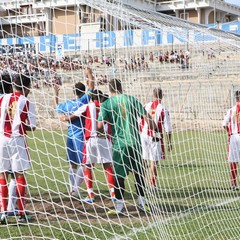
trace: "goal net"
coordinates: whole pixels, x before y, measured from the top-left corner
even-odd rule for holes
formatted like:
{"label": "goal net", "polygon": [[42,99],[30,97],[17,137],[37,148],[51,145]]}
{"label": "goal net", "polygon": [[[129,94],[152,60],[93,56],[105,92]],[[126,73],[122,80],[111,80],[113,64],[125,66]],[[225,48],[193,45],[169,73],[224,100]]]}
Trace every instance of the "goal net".
{"label": "goal net", "polygon": [[[1,76],[9,74],[12,80],[20,73],[31,76],[32,87],[28,97],[34,104],[36,109],[37,129],[33,132],[29,131],[26,138],[31,160],[31,168],[26,171],[27,189],[25,207],[27,221],[22,224],[18,223],[18,204],[12,206],[12,211],[7,218],[6,225],[1,226],[1,239],[236,239],[240,237],[238,224],[239,214],[239,192],[233,190],[228,157],[228,137],[222,126],[224,117],[228,109],[235,104],[234,93],[240,89],[240,54],[239,22],[227,23],[222,26],[205,26],[151,11],[151,1],[146,1],[141,9],[125,4],[121,1],[88,0],[76,1],[23,1],[19,0],[10,2],[5,0],[0,8],[0,68]],[[134,174],[130,173],[125,179],[125,189],[122,214],[108,214],[112,210],[116,210],[118,201],[114,201],[112,187],[109,183],[111,177],[104,164],[95,164],[92,170],[92,182],[85,165],[85,175],[81,177],[76,170],[72,169],[67,159],[69,131],[73,129],[68,117],[74,113],[73,109],[63,111],[66,115],[57,112],[55,93],[59,90],[58,102],[75,104],[76,97],[73,92],[74,85],[80,82],[87,87],[85,67],[90,67],[93,73],[96,89],[111,96],[108,85],[111,79],[120,79],[124,94],[133,96],[144,106],[154,100],[153,90],[161,87],[163,94],[162,103],[169,113],[170,123],[163,120],[161,124],[162,130],[160,143],[165,149],[165,157],[156,162],[147,159],[139,162],[144,171],[144,208],[139,207],[139,196],[136,191]],[[76,136],[77,146],[70,152],[77,155],[81,141]],[[172,150],[168,152],[168,136],[171,131]],[[72,192],[73,182],[78,179],[78,189]],[[134,130],[141,132],[141,120],[135,118],[139,123]],[[136,154],[142,154],[142,146],[138,146]],[[123,135],[128,135],[130,130],[122,129]],[[79,129],[86,132],[86,125]],[[8,186],[10,195],[10,180],[9,175]],[[5,80],[1,77],[1,87]],[[113,158],[113,162],[119,161]]]}

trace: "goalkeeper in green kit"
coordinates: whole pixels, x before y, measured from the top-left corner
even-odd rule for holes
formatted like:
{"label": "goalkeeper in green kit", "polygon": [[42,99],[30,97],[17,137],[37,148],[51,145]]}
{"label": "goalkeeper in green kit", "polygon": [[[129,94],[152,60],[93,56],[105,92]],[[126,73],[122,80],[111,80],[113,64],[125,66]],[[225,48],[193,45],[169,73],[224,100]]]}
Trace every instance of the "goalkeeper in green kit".
{"label": "goalkeeper in green kit", "polygon": [[101,105],[100,112],[98,119],[98,128],[101,132],[104,122],[109,122],[111,127],[111,132],[113,144],[113,158],[115,174],[115,187],[114,187],[116,199],[115,206],[115,210],[110,210],[107,214],[115,214],[122,213],[124,206],[124,192],[125,190],[124,181],[129,172],[133,173],[135,181],[135,185],[138,197],[138,205],[141,210],[145,211],[146,209],[144,195],[144,189],[145,187],[143,169],[142,150],[139,129],[139,119],[144,118],[152,129],[157,129],[155,124],[150,115],[149,116],[141,103],[134,97],[122,93],[122,85],[120,80],[116,79],[112,79],[109,83],[109,89],[112,96]]}

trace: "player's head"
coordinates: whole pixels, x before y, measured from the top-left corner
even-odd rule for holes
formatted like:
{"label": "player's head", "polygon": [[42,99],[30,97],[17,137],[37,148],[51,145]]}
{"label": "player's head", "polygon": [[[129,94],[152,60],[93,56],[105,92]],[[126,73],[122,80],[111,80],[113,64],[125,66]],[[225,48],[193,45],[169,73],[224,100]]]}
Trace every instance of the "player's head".
{"label": "player's head", "polygon": [[81,97],[84,93],[85,95],[85,85],[83,83],[79,82],[74,85],[73,91],[76,96]]}
{"label": "player's head", "polygon": [[103,94],[100,99],[101,104],[102,103],[108,99],[109,99],[109,95],[105,94]]}
{"label": "player's head", "polygon": [[109,83],[109,89],[110,93],[122,93],[122,85],[120,80],[118,79],[111,79]]}
{"label": "player's head", "polygon": [[101,90],[94,90],[92,96],[92,101],[100,101],[101,97],[103,94]]}
{"label": "player's head", "polygon": [[14,86],[16,90],[22,92],[26,97],[29,94],[31,86],[31,80],[30,76],[29,76],[22,74],[18,74],[20,75],[16,75],[14,81]]}
{"label": "player's head", "polygon": [[240,90],[237,90],[234,95],[235,95],[235,97],[236,101],[240,102]]}
{"label": "player's head", "polygon": [[0,95],[1,94],[11,93],[13,90],[12,84],[12,80],[9,74],[3,74],[5,75],[1,75],[0,91]]}
{"label": "player's head", "polygon": [[161,88],[156,88],[153,90],[153,94],[154,98],[161,100],[163,97],[163,93]]}

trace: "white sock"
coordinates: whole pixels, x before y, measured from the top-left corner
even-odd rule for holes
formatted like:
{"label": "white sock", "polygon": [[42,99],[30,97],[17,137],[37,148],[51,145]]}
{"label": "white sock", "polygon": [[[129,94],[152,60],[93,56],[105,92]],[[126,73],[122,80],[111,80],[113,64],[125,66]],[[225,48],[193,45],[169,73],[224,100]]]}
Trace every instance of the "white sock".
{"label": "white sock", "polygon": [[69,177],[70,191],[73,191],[76,183],[76,174],[77,170],[72,168],[69,168]]}
{"label": "white sock", "polygon": [[121,212],[122,212],[124,205],[124,200],[116,200],[115,205],[116,211]]}
{"label": "white sock", "polygon": [[142,196],[138,196],[138,204],[142,206],[146,205],[145,204],[145,198]]}
{"label": "white sock", "polygon": [[15,211],[17,198],[16,187],[16,181],[15,179],[11,179],[9,186],[9,196],[7,210],[8,211],[10,212]]}
{"label": "white sock", "polygon": [[76,179],[74,189],[76,192],[79,186],[80,187],[82,183],[84,180],[84,167],[82,166],[80,166],[77,171],[76,175]]}

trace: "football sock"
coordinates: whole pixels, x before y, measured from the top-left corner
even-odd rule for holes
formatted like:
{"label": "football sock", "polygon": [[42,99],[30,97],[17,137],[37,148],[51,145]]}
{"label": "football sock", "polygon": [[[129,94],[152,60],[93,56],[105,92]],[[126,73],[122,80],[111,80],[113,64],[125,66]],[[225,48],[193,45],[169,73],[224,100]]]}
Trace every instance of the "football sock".
{"label": "football sock", "polygon": [[20,176],[16,179],[17,185],[16,183],[17,187],[17,191],[18,203],[18,212],[19,214],[23,214],[23,211],[25,207],[25,202],[26,186],[26,180],[24,176]]}
{"label": "football sock", "polygon": [[82,166],[80,166],[77,171],[76,175],[75,190],[76,192],[78,188],[78,186],[79,188],[84,180],[84,167]]}
{"label": "football sock", "polygon": [[75,190],[74,189],[74,188],[76,181],[76,174],[77,170],[70,167],[69,170],[69,180],[70,188],[71,190],[70,191]]}
{"label": "football sock", "polygon": [[230,162],[230,169],[231,177],[232,185],[236,185],[235,186],[237,185],[237,180],[236,182],[237,176],[237,163],[236,162],[232,162],[231,164]]}
{"label": "football sock", "polygon": [[109,186],[110,189],[114,188],[114,181],[113,168],[111,167],[107,167],[105,170],[107,175],[107,179]]}
{"label": "football sock", "polygon": [[84,173],[84,177],[87,190],[88,189],[92,189],[93,187],[93,185],[92,172],[91,168],[89,168],[85,167]]}
{"label": "football sock", "polygon": [[8,193],[8,189],[7,182],[5,178],[0,178],[0,191],[1,195],[0,193],[1,200],[0,198],[1,202],[1,212],[3,212],[7,210],[7,203]]}
{"label": "football sock", "polygon": [[10,212],[11,212],[15,211],[17,198],[16,184],[16,180],[15,179],[11,179],[9,186],[9,197],[7,210]]}

